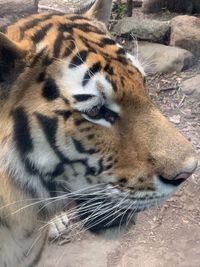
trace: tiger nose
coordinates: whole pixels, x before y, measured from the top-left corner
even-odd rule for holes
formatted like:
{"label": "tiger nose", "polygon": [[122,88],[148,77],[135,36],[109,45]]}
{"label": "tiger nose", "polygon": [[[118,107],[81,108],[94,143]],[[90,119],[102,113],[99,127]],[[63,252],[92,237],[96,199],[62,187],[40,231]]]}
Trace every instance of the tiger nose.
{"label": "tiger nose", "polygon": [[164,183],[166,184],[170,184],[176,186],[180,185],[182,183],[188,178],[190,177],[197,167],[198,163],[198,159],[195,157],[191,157],[187,159],[188,160],[183,163],[184,167],[182,171],[176,175],[171,179],[168,179],[164,177],[161,175],[159,175],[159,179]]}

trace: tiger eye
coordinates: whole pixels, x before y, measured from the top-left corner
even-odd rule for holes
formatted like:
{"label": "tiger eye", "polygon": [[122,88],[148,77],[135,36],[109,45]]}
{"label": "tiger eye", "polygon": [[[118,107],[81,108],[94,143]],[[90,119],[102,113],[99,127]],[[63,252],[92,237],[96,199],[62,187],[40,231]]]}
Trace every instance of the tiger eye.
{"label": "tiger eye", "polygon": [[99,114],[101,106],[94,106],[92,109],[86,112],[86,115],[90,117],[95,117]]}

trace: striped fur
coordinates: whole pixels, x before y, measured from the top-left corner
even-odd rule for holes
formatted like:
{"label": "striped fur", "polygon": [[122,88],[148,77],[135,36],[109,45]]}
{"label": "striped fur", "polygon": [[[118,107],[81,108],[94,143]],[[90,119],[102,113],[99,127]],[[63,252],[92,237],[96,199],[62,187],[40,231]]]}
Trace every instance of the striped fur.
{"label": "striped fur", "polygon": [[[1,104],[0,119],[1,123],[0,142],[0,266],[15,267],[42,266],[41,258],[48,230],[46,222],[68,205],[71,200],[75,198],[80,218],[86,221],[86,227],[97,230],[129,223],[131,215],[138,211],[158,205],[173,193],[180,181],[175,179],[181,173],[192,173],[196,166],[196,158],[190,145],[181,134],[177,132],[152,104],[149,99],[144,85],[145,73],[137,60],[112,40],[103,23],[93,19],[99,15],[97,8],[106,1],[97,0],[85,16],[58,14],[39,14],[20,20],[6,29],[4,34],[0,34],[0,82]],[[94,210],[90,209],[94,205]]]}

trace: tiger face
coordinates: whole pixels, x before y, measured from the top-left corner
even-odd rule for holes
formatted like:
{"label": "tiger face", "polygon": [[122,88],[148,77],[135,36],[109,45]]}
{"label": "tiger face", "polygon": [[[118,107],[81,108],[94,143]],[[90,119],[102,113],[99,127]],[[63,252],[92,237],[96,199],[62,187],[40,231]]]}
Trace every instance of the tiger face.
{"label": "tiger face", "polygon": [[145,84],[145,72],[135,57],[129,54],[110,37],[104,25],[87,16],[73,15],[58,15],[40,14],[20,21],[7,29],[6,35],[0,34],[0,44],[1,58],[7,71],[2,78],[2,87],[6,93],[2,98],[3,105],[0,116],[3,128],[0,135],[1,145],[1,160],[6,170],[11,174],[14,184],[27,192],[34,198],[59,198],[59,201],[45,201],[45,208],[49,212],[54,212],[66,205],[66,199],[75,199],[82,219],[86,219],[85,224],[94,231],[120,225],[127,222],[131,214],[159,205],[175,191],[179,185],[189,177],[195,169],[197,164],[197,159],[190,144],[167,120],[151,102],[148,95]]}

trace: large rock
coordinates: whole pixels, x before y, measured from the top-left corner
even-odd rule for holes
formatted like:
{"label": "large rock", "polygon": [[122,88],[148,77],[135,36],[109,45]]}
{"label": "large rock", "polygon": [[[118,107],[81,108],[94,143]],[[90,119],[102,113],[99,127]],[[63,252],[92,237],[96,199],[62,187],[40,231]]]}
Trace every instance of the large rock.
{"label": "large rock", "polygon": [[118,36],[128,35],[133,36],[139,40],[142,40],[154,42],[163,43],[167,42],[167,40],[169,35],[170,25],[169,27],[169,22],[163,22],[154,20],[146,19],[140,19],[133,17],[126,17],[122,19],[113,27],[113,32]]}
{"label": "large rock", "polygon": [[193,3],[194,13],[200,13],[200,1],[198,0],[193,0]]}
{"label": "large rock", "polygon": [[198,0],[144,0],[143,7],[143,11],[146,13],[154,13],[162,11],[162,9],[166,9],[170,11],[171,12],[181,13],[185,13],[189,14],[196,13],[200,12],[200,1]]}
{"label": "large rock", "polygon": [[179,48],[175,47],[171,47],[159,44],[150,43],[146,42],[139,42],[138,49],[138,57],[145,69],[147,73],[153,73],[151,74],[159,73],[180,72],[191,65],[193,61],[193,56],[189,51]]}
{"label": "large rock", "polygon": [[0,16],[0,32],[3,31],[4,27],[5,27],[11,23],[11,20],[10,19],[6,17],[2,18]]}
{"label": "large rock", "polygon": [[183,92],[187,95],[189,95],[194,98],[200,100],[200,74],[196,76],[195,76],[192,78],[188,79],[183,82],[183,86],[182,88]]}
{"label": "large rock", "polygon": [[184,15],[186,16],[178,16],[172,19],[171,22],[171,28],[170,45],[174,46],[178,46],[182,48],[186,49],[190,51],[196,56],[200,56],[200,19],[196,17],[190,16]]}
{"label": "large rock", "polygon": [[0,16],[3,16],[13,14],[24,14],[28,15],[29,14],[35,13],[37,12],[37,8],[38,0],[0,0]]}

